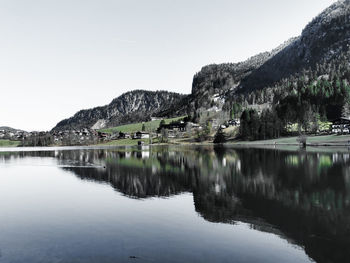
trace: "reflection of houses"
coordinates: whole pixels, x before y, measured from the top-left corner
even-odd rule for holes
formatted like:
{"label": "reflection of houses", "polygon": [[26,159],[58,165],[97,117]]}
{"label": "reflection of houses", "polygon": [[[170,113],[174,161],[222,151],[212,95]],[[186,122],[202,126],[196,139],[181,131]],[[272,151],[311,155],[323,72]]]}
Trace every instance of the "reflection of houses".
{"label": "reflection of houses", "polygon": [[148,151],[143,151],[141,152],[142,156],[142,159],[147,158],[151,157],[150,156],[150,152]]}
{"label": "reflection of houses", "polygon": [[344,134],[344,133],[348,134],[349,133],[350,125],[350,119],[346,118],[339,118],[335,120],[333,120],[332,129],[332,133],[340,134]]}
{"label": "reflection of houses", "polygon": [[150,137],[149,133],[141,131],[139,131],[135,133],[133,137],[133,139],[149,139]]}

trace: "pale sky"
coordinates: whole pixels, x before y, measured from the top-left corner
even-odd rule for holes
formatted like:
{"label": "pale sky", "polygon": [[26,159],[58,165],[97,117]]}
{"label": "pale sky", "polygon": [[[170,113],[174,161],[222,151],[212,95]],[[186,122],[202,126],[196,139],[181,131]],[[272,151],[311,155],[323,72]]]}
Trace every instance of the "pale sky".
{"label": "pale sky", "polygon": [[336,1],[332,0],[193,0],[17,0],[0,0],[0,126],[8,126],[28,130],[50,130],[58,121],[71,116],[79,110],[108,104],[116,97],[128,91],[136,89],[155,90],[165,90],[190,94],[193,75],[200,70],[202,66],[213,63],[238,62],[258,53],[271,50],[290,38],[299,35],[304,26],[324,9]]}

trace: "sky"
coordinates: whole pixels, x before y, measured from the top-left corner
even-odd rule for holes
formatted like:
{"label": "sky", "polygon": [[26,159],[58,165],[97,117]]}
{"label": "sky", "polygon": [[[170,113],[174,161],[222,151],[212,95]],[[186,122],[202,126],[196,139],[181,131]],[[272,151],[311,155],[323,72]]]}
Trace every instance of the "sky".
{"label": "sky", "polygon": [[70,117],[80,110],[108,104],[116,97],[128,91],[137,89],[154,90],[165,90],[187,94],[191,92],[192,79],[194,74],[207,64],[242,61],[258,53],[271,50],[290,38],[300,34],[304,26],[335,0],[211,0],[37,0],[0,0],[0,126],[8,126],[29,131],[36,130],[50,130],[61,120]]}

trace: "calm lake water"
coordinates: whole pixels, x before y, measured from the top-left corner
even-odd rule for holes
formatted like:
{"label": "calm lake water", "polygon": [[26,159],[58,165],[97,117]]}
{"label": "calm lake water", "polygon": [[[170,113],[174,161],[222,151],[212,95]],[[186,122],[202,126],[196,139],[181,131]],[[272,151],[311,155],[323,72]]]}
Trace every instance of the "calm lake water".
{"label": "calm lake water", "polygon": [[24,262],[28,263],[55,262],[251,262],[350,262],[350,151],[289,151],[274,149],[240,149],[204,147],[144,147],[140,148],[88,149],[53,149],[44,151],[0,152],[0,262]]}

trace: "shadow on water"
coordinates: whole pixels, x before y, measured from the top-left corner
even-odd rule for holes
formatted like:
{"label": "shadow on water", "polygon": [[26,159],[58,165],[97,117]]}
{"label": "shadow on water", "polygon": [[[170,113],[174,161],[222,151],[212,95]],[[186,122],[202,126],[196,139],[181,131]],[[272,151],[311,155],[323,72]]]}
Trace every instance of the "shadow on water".
{"label": "shadow on water", "polygon": [[153,147],[151,148],[130,148],[120,149],[56,151],[15,153],[0,155],[1,159],[29,156],[49,157],[55,158],[62,169],[72,172],[81,179],[110,184],[117,191],[131,198],[140,199],[155,197],[168,197],[185,192],[193,193],[194,203],[197,213],[208,221],[234,224],[238,221],[250,224],[252,228],[277,234],[292,243],[302,246],[307,254],[317,262],[347,262],[350,257],[350,179],[350,152],[285,151],[270,149],[254,149],[244,148],[240,149],[201,147]]}

